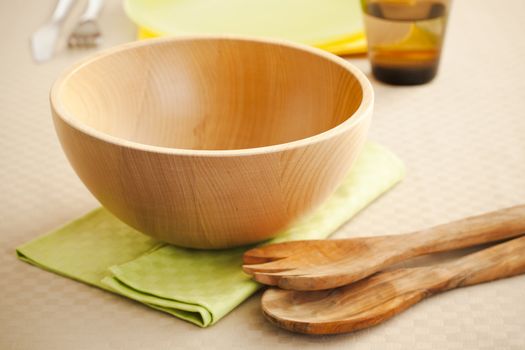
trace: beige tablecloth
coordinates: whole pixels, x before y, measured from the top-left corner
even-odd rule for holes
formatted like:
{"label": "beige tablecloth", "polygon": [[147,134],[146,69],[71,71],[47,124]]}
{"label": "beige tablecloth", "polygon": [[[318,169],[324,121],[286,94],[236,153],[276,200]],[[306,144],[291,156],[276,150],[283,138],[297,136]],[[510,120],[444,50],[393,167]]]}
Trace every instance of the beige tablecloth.
{"label": "beige tablecloth", "polygon": [[[60,70],[92,51],[69,52],[63,49],[52,62],[35,66],[29,54],[28,37],[48,16],[54,5],[54,0],[40,1],[21,0],[0,2],[0,224],[0,349],[170,349],[174,348],[281,349],[293,348],[410,349],[525,349],[525,276],[454,291],[429,299],[387,322],[374,328],[348,335],[317,337],[295,335],[271,326],[261,315],[257,294],[212,328],[202,329],[128,300],[18,262],[13,251],[16,246],[97,206],[96,202],[73,173],[59,146],[51,123],[47,97],[49,86]],[[521,0],[454,1],[440,74],[433,83],[417,87],[395,88],[372,81],[376,91],[376,109],[371,137],[392,149],[406,162],[408,173],[405,181],[358,216],[338,233],[338,237],[400,233],[499,208],[525,202],[525,27],[523,19],[525,2]],[[101,18],[106,47],[134,39],[134,27],[125,17],[118,1],[108,1]],[[366,58],[349,59],[365,71],[370,72]],[[437,261],[451,256],[446,255],[428,261]]]}

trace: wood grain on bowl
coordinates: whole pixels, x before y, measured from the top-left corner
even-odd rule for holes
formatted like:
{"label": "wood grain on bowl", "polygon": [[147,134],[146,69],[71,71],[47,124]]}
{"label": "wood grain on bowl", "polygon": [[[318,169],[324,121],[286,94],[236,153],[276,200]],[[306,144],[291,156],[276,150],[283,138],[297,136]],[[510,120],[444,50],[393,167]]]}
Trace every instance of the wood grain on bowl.
{"label": "wood grain on bowl", "polygon": [[57,132],[67,157],[83,182],[104,206],[123,221],[149,235],[174,244],[199,248],[223,248],[255,242],[271,237],[300,216],[312,210],[332,193],[348,171],[363,146],[372,113],[373,93],[364,75],[344,60],[316,49],[278,41],[225,37],[188,37],[154,40],[129,44],[104,52],[66,71],[56,82],[51,93],[52,111]]}

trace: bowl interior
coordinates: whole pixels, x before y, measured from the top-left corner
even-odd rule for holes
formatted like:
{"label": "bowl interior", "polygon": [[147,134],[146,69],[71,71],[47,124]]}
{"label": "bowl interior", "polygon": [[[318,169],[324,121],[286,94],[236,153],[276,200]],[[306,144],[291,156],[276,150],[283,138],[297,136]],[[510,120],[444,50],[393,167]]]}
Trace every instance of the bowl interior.
{"label": "bowl interior", "polygon": [[82,65],[65,78],[58,91],[58,99],[70,118],[106,134],[131,141],[157,146],[187,149],[214,150],[245,149],[285,143],[309,137],[331,129],[351,117],[361,103],[363,92],[359,81],[346,68],[327,58],[308,51],[284,45],[255,41],[224,39],[195,39],[191,40],[160,41],[131,47],[101,56]]}

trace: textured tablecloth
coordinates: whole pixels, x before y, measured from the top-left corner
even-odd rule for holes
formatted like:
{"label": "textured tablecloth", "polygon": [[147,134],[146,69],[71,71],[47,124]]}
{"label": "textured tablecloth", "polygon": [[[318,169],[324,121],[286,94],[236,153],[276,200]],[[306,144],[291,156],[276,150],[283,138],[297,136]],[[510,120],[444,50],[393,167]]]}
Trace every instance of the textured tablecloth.
{"label": "textured tablecloth", "polygon": [[[64,48],[53,62],[35,66],[29,54],[28,36],[49,16],[54,0],[38,1],[21,0],[0,2],[0,259],[0,349],[168,349],[179,348],[276,349],[339,349],[525,349],[525,276],[457,290],[431,298],[383,324],[354,334],[318,337],[295,335],[271,326],[260,314],[258,293],[212,328],[201,329],[128,300],[40,270],[18,261],[14,253],[15,247],[96,207],[97,203],[76,177],[65,159],[54,133],[48,107],[48,88],[60,71],[90,51],[67,52]],[[376,107],[371,137],[389,147],[405,161],[408,171],[405,181],[346,225],[336,236],[375,235],[404,232],[503,207],[525,202],[525,21],[525,0],[461,0],[453,3],[441,71],[433,83],[417,87],[395,88],[372,81],[376,92]],[[136,29],[125,17],[118,1],[108,1],[101,18],[106,47],[132,40]],[[368,73],[369,66],[365,58],[350,58],[352,62]],[[438,257],[418,262],[431,262],[449,258],[451,253]]]}

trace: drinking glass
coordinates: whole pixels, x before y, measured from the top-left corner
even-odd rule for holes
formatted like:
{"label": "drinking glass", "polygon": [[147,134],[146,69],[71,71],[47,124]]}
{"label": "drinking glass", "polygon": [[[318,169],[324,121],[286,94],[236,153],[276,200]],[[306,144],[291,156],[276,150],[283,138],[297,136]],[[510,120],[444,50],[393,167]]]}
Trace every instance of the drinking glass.
{"label": "drinking glass", "polygon": [[432,80],[437,73],[450,4],[450,0],[361,0],[368,44],[368,53],[374,77],[379,80],[390,84],[401,85],[410,85],[423,84]]}

